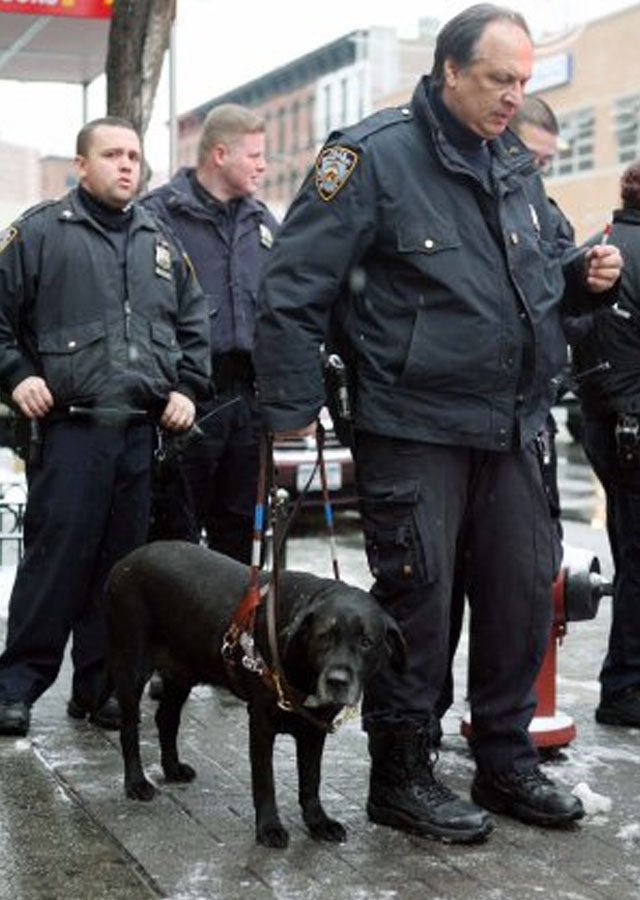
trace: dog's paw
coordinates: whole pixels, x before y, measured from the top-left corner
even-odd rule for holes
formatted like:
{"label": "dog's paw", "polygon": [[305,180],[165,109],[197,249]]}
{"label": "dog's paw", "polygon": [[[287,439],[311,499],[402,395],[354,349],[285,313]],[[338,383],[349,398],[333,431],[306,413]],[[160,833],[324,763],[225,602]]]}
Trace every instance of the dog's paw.
{"label": "dog's paw", "polygon": [[339,821],[325,817],[324,819],[314,822],[307,822],[307,826],[312,837],[317,840],[321,840],[336,843],[346,842],[347,834],[346,830]]}
{"label": "dog's paw", "polygon": [[196,772],[190,765],[183,763],[178,763],[171,766],[165,766],[164,771],[165,777],[167,781],[184,783],[192,781],[196,776]]}
{"label": "dog's paw", "polygon": [[257,842],[265,846],[273,848],[283,849],[287,847],[289,842],[289,836],[287,831],[280,822],[276,821],[257,826],[256,833]]}
{"label": "dog's paw", "polygon": [[134,782],[128,782],[125,786],[125,793],[128,798],[137,800],[146,801],[152,800],[156,792],[156,789],[152,783],[146,779],[142,779]]}

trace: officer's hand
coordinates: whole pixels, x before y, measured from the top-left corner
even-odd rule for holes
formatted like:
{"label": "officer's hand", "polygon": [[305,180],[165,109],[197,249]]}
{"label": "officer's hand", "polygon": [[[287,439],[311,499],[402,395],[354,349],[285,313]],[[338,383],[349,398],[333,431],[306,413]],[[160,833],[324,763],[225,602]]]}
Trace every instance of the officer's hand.
{"label": "officer's hand", "polygon": [[317,428],[317,420],[315,420],[303,428],[287,430],[288,431],[277,432],[272,435],[275,442],[295,437],[316,436]]}
{"label": "officer's hand", "polygon": [[195,417],[195,406],[192,400],[187,396],[176,391],[171,391],[166,405],[160,420],[161,426],[169,431],[185,431],[193,425]]}
{"label": "officer's hand", "polygon": [[610,244],[597,244],[590,248],[585,256],[585,269],[587,286],[590,291],[598,293],[608,290],[612,287],[620,276],[623,264],[622,256],[618,248]]}
{"label": "officer's hand", "polygon": [[54,403],[53,397],[44,379],[38,376],[29,376],[19,383],[14,389],[11,395],[12,399],[24,415],[29,419],[42,418],[50,411]]}

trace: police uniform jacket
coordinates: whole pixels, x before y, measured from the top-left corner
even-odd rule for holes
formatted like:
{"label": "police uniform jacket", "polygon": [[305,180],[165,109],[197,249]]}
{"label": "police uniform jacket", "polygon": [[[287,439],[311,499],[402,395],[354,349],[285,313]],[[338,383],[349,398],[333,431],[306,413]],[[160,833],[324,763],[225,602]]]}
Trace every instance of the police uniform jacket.
{"label": "police uniform jacket", "polygon": [[555,392],[555,379],[567,357],[560,319],[560,303],[585,303],[582,255],[557,238],[557,220],[525,145],[511,132],[488,143],[491,170],[486,178],[474,171],[447,138],[429,100],[427,77],[418,84],[410,107],[382,111],[331,137],[283,223],[267,265],[260,297],[255,358],[260,396],[269,428],[277,431],[306,425],[324,401],[317,347],[337,318],[348,360],[355,377],[355,425],[360,429],[393,437],[504,450],[532,437],[543,423]]}
{"label": "police uniform jacket", "polygon": [[629,208],[614,211],[610,239],[621,251],[624,261],[616,305],[601,307],[586,320],[590,329],[576,341],[573,350],[574,373],[584,410],[605,414],[613,412],[640,415],[640,209]]}
{"label": "police uniform jacket", "polygon": [[38,375],[45,379],[59,409],[71,405],[119,404],[161,412],[172,389],[195,399],[209,391],[210,364],[204,301],[192,269],[181,249],[148,212],[134,206],[126,243],[126,259],[121,261],[108,233],[84,208],[75,189],[59,201],[42,204],[28,212],[5,232],[0,243],[0,386],[9,393],[27,376]]}
{"label": "police uniform jacket", "polygon": [[142,202],[170,225],[188,252],[206,297],[211,328],[211,350],[215,357],[234,351],[252,352],[254,344],[255,311],[259,280],[266,259],[278,224],[266,206],[255,198],[245,197],[225,205],[212,197],[205,200],[195,192],[192,181],[194,169],[180,169],[169,183],[149,193]]}

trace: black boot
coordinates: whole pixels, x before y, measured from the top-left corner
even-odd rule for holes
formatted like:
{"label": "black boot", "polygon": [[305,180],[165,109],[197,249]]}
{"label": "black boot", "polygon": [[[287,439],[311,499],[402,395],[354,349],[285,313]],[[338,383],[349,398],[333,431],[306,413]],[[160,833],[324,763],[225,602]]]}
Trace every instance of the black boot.
{"label": "black boot", "polygon": [[367,812],[372,821],[407,831],[454,842],[469,842],[481,840],[488,836],[494,826],[487,812],[457,796],[434,778],[433,767],[436,755],[431,749],[428,728],[414,728],[410,730],[391,732],[370,732],[369,737],[369,749],[372,761]]}

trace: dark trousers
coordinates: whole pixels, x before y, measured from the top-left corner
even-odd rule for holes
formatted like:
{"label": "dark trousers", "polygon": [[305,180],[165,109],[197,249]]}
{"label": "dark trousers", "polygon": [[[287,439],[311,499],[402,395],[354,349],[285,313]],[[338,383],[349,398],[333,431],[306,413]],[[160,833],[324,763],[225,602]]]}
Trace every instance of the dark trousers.
{"label": "dark trousers", "polygon": [[6,647],[0,659],[0,697],[32,703],[56,680],[67,641],[72,632],[73,694],[90,703],[103,687],[107,649],[106,624],[101,598],[102,586],[113,563],[145,541],[148,529],[153,428],[145,423],[119,428],[85,422],[59,420],[46,426],[40,462],[27,467],[28,492],[24,531],[25,552],[17,572],[10,600]]}
{"label": "dark trousers", "polygon": [[[563,535],[558,477],[558,470],[556,440],[557,426],[553,415],[549,413],[545,425],[536,438],[535,447],[543,485],[550,512],[552,528],[553,564],[553,578],[557,576],[561,566],[563,554]],[[467,555],[464,534],[459,536],[452,592],[450,619],[449,666],[442,691],[434,710],[437,718],[441,718],[452,705],[454,698],[453,664],[462,631],[467,584]]]}
{"label": "dark trousers", "polygon": [[[153,538],[180,538],[198,543],[203,530],[209,547],[247,564],[251,562],[254,511],[256,502],[261,426],[258,404],[251,386],[239,379],[220,392],[215,401],[198,409],[198,421],[204,435],[191,443],[154,486],[154,515]],[[224,405],[235,399],[235,403]]]}
{"label": "dark trousers", "polygon": [[616,415],[598,416],[586,413],[583,440],[586,453],[605,491],[608,533],[615,570],[611,625],[607,652],[600,674],[602,696],[612,695],[629,687],[640,685],[640,462],[634,465],[622,465],[618,458],[615,436]]}
{"label": "dark trousers", "polygon": [[534,446],[517,452],[501,453],[435,445],[360,434],[356,443],[357,472],[367,556],[375,582],[373,593],[400,625],[408,645],[408,666],[400,675],[387,667],[378,673],[366,694],[362,713],[366,730],[395,728],[429,721],[440,695],[448,667],[451,599],[459,537],[464,534],[466,553],[466,581],[471,611],[469,677],[473,734],[472,747],[478,766],[487,771],[529,770],[539,758],[527,730],[537,705],[533,687],[546,648],[551,621],[551,591],[553,567],[552,529]]}

